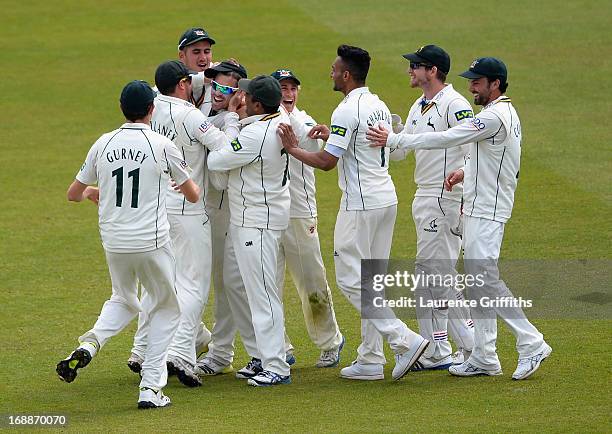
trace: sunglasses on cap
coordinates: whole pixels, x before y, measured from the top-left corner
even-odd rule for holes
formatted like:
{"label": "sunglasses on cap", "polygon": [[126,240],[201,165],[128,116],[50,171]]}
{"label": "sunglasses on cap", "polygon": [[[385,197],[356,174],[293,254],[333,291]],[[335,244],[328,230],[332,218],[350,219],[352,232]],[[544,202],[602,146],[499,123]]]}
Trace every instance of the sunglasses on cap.
{"label": "sunglasses on cap", "polygon": [[212,89],[219,92],[224,95],[230,95],[239,90],[239,88],[235,87],[228,86],[220,84],[212,79]]}
{"label": "sunglasses on cap", "polygon": [[410,69],[418,69],[422,67],[429,68],[433,67],[433,65],[424,63],[416,62],[410,62]]}
{"label": "sunglasses on cap", "polygon": [[187,81],[190,82],[192,81],[192,77],[190,75],[185,77],[184,77],[178,82],[183,82]]}

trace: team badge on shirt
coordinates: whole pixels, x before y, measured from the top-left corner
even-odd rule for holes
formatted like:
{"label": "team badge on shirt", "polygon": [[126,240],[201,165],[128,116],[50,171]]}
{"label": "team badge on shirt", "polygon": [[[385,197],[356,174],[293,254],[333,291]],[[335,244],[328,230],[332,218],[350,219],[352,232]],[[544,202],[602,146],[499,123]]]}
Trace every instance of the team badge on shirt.
{"label": "team badge on shirt", "polygon": [[234,139],[231,143],[232,148],[235,152],[240,150],[241,148],[242,150],[242,146],[238,140],[239,139]]}
{"label": "team badge on shirt", "polygon": [[212,125],[212,123],[208,121],[206,121],[199,126],[199,130],[203,133],[206,133],[210,128]]}
{"label": "team badge on shirt", "polygon": [[455,116],[458,122],[459,121],[460,121],[467,118],[473,118],[473,113],[471,110],[465,109],[466,110],[462,110],[455,112]]}
{"label": "team badge on shirt", "polygon": [[330,130],[331,128],[331,134],[334,134],[343,137],[345,137],[347,129],[344,127],[339,126],[335,125],[331,125]]}

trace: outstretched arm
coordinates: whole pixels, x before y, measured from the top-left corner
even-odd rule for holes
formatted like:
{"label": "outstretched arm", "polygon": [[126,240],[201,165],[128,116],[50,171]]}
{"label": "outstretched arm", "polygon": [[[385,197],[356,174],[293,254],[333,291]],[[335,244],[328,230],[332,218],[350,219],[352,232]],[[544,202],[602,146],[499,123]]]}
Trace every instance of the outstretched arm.
{"label": "outstretched arm", "polygon": [[298,140],[291,126],[287,124],[280,123],[277,132],[280,137],[284,147],[290,155],[310,166],[327,171],[331,170],[336,167],[339,158],[324,150],[314,152],[310,152],[298,147]]}

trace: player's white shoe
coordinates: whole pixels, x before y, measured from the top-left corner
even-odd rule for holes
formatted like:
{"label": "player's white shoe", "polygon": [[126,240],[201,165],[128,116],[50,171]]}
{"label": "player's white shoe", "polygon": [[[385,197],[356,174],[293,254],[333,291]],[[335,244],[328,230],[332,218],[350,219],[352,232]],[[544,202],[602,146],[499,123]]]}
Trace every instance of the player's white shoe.
{"label": "player's white shoe", "polygon": [[196,340],[195,346],[196,348],[196,357],[199,357],[209,351],[209,345],[212,339],[211,333],[202,323],[203,332],[197,336],[201,340]]}
{"label": "player's white shoe", "polygon": [[211,357],[204,357],[196,362],[194,369],[194,373],[201,376],[211,376],[230,373],[234,371],[232,364],[224,364]]}
{"label": "player's white shoe", "polygon": [[453,365],[461,365],[466,359],[464,356],[463,351],[459,349],[451,355]]}
{"label": "player's white shoe", "polygon": [[422,357],[417,360],[409,370],[409,371],[414,372],[430,370],[446,370],[453,365],[453,360],[450,354],[449,356],[439,360],[424,358],[426,357]]}
{"label": "player's white shoe", "polygon": [[138,409],[150,409],[164,407],[171,405],[170,397],[165,396],[161,390],[156,390],[144,387],[140,389],[138,404]]}
{"label": "player's white shoe", "polygon": [[451,375],[464,377],[477,376],[487,375],[488,376],[497,376],[502,375],[502,371],[500,367],[493,369],[486,369],[480,368],[472,364],[468,361],[467,361],[460,365],[455,365],[451,366],[448,370]]}
{"label": "player's white shoe", "polygon": [[318,360],[315,365],[318,368],[326,368],[333,367],[337,366],[340,360],[340,354],[344,346],[345,342],[344,336],[342,336],[342,340],[340,344],[336,347],[329,350],[322,351]]}
{"label": "player's white shoe", "polygon": [[258,387],[273,386],[291,383],[291,379],[290,375],[286,376],[280,375],[271,371],[266,370],[262,370],[261,372],[251,378],[248,379],[248,383],[249,385]]}
{"label": "player's white shoe", "polygon": [[540,366],[540,364],[552,353],[552,349],[545,341],[542,346],[534,356],[523,358],[519,358],[517,367],[515,371],[512,376],[512,380],[520,380],[525,379],[532,375]]}
{"label": "player's white shoe", "polygon": [[418,336],[416,339],[417,343],[411,346],[409,350],[401,354],[395,354],[396,363],[392,373],[392,378],[395,380],[399,380],[408,373],[409,369],[415,364],[426,349],[429,344],[428,340]]}
{"label": "player's white shoe", "polygon": [[256,358],[252,358],[247,364],[247,365],[236,372],[236,378],[241,379],[248,379],[253,377],[263,371],[261,360]]}
{"label": "player's white shoe", "polygon": [[340,370],[340,377],[342,378],[354,380],[363,380],[367,381],[382,380],[384,379],[383,364],[362,364],[355,361],[351,365]]}
{"label": "player's white shoe", "polygon": [[178,378],[181,383],[189,387],[197,387],[202,385],[202,382],[198,375],[194,371],[194,367],[189,363],[178,357],[169,356],[168,359],[167,364],[172,367]]}
{"label": "player's white shoe", "polygon": [[127,365],[132,372],[140,374],[144,360],[141,356],[137,354],[132,352],[127,362]]}

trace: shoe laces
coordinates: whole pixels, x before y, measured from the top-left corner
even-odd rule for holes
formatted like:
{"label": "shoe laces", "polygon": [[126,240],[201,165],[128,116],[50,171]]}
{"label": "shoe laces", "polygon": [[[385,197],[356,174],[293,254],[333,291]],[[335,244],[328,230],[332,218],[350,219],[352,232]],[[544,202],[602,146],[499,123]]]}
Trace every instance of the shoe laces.
{"label": "shoe laces", "polygon": [[281,380],[281,376],[271,371],[270,371],[265,370],[258,374],[258,375],[269,379],[272,381],[270,382],[277,382]]}
{"label": "shoe laces", "polygon": [[253,358],[247,363],[246,368],[252,371],[255,369],[253,368],[261,368],[261,362],[259,359]]}
{"label": "shoe laces", "polygon": [[332,349],[330,350],[326,350],[322,351],[320,358],[321,361],[335,361],[337,357],[337,351],[336,349]]}

